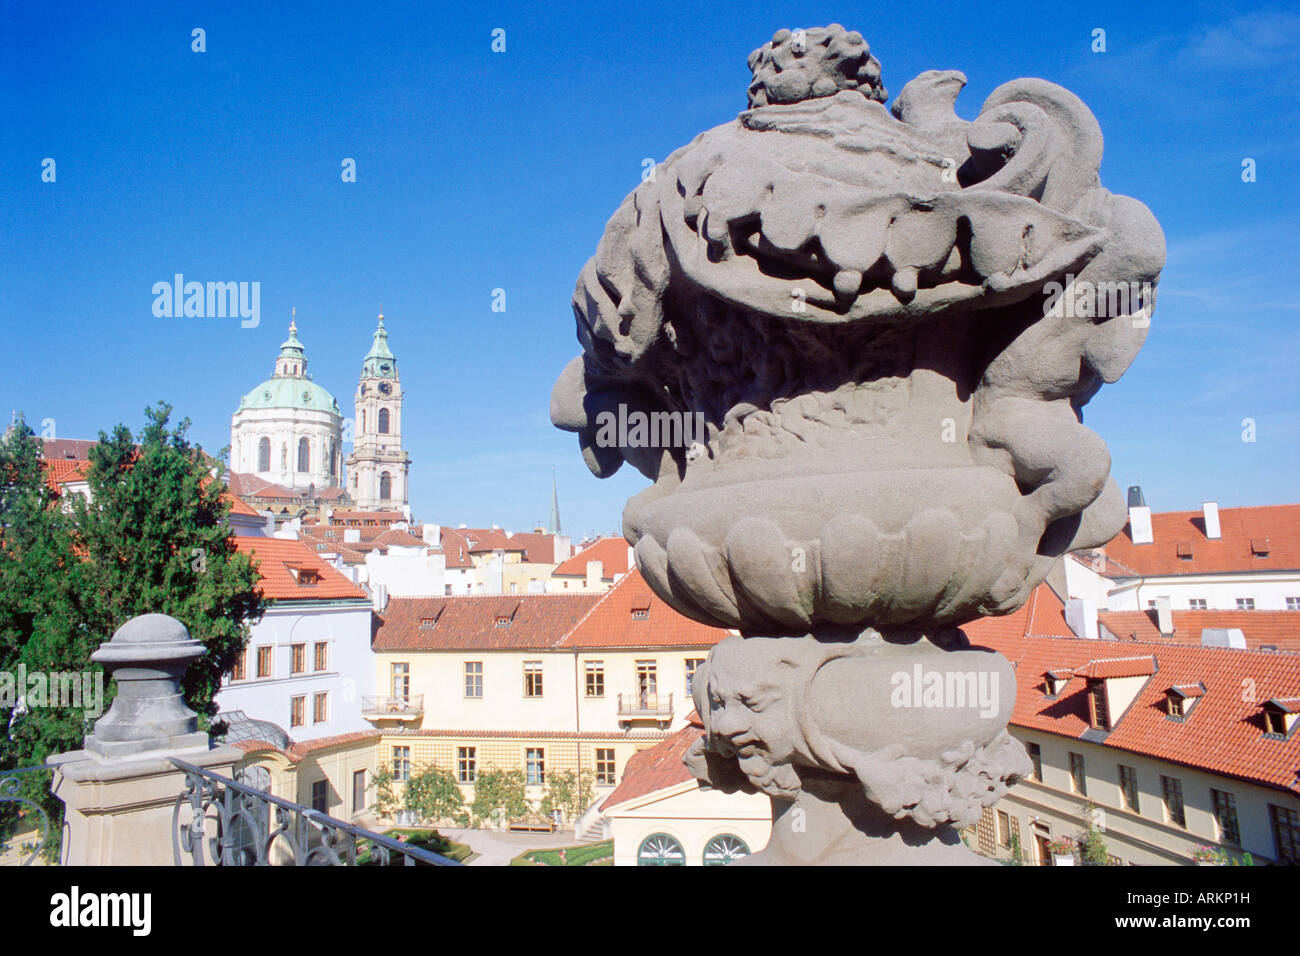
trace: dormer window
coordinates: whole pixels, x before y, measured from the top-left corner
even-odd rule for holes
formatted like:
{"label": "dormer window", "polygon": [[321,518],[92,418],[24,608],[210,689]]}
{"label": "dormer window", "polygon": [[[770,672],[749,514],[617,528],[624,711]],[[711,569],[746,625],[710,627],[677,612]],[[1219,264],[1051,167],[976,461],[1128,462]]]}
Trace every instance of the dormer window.
{"label": "dormer window", "polygon": [[1176,543],[1176,552],[1180,560],[1189,561],[1193,560],[1193,546],[1191,541],[1180,541]]}
{"label": "dormer window", "polygon": [[500,628],[510,627],[511,619],[509,615],[501,614],[496,616],[495,621],[495,627]]}
{"label": "dormer window", "polygon": [[1251,546],[1252,554],[1256,557],[1266,557],[1270,554],[1269,538],[1257,538],[1251,540]]}
{"label": "dormer window", "polygon": [[434,627],[437,619],[430,617],[422,618],[419,625],[421,629],[428,629]]}
{"label": "dormer window", "polygon": [[1058,696],[1070,678],[1071,674],[1069,670],[1062,669],[1050,670],[1045,674],[1045,687],[1047,696],[1052,697]]}
{"label": "dormer window", "polygon": [[647,620],[650,613],[650,609],[648,606],[641,608],[632,608],[631,615],[633,620]]}
{"label": "dormer window", "polygon": [[1106,683],[1104,680],[1088,680],[1087,685],[1089,704],[1090,725],[1095,729],[1106,731],[1111,729]]}
{"label": "dormer window", "polygon": [[1266,733],[1272,736],[1284,737],[1289,736],[1295,725],[1297,717],[1300,713],[1300,698],[1293,697],[1289,698],[1274,698],[1267,701],[1263,705]]}
{"label": "dormer window", "polygon": [[1165,707],[1168,718],[1182,719],[1189,715],[1191,710],[1199,699],[1205,694],[1205,688],[1202,683],[1172,686],[1166,693],[1166,702]]}

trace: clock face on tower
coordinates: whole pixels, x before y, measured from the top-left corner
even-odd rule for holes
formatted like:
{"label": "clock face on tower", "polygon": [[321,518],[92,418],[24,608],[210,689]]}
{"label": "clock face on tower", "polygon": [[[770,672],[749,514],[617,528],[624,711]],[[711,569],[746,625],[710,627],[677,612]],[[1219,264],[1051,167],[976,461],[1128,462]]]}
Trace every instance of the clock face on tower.
{"label": "clock face on tower", "polygon": [[378,388],[381,393],[385,395],[391,394],[392,390],[392,384],[386,381],[384,381],[379,384]]}

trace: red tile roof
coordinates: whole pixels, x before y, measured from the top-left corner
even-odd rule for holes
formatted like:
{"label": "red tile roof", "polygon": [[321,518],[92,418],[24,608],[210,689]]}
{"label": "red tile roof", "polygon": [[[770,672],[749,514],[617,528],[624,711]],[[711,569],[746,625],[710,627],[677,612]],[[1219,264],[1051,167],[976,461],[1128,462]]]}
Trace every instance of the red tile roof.
{"label": "red tile roof", "polygon": [[68,482],[86,481],[90,464],[89,460],[54,458],[46,458],[41,461],[45,476],[45,481],[52,491],[62,494],[64,490],[61,485]]}
{"label": "red tile roof", "polygon": [[526,594],[449,597],[393,597],[381,615],[372,647],[375,651],[410,650],[553,649],[603,595],[593,594]]}
{"label": "red tile roof", "polygon": [[610,648],[628,647],[711,647],[728,636],[730,631],[697,622],[681,615],[655,595],[638,571],[634,569],[601,595],[599,601],[586,616],[559,644],[564,647]]}
{"label": "red tile roof", "polygon": [[287,757],[293,762],[298,762],[315,751],[377,738],[385,733],[378,730],[368,730],[347,733],[290,744],[289,749],[281,749],[271,742],[263,739],[245,739],[232,742],[232,745],[250,754],[274,751]]}
{"label": "red tile roof", "polygon": [[[1152,513],[1153,544],[1135,545],[1128,525],[1103,548],[1108,562],[1115,561],[1142,576],[1173,575],[1300,569],[1300,505],[1275,505],[1262,507],[1220,508],[1219,513],[1222,538],[1213,540],[1205,538],[1202,510]],[[1268,543],[1268,555],[1256,556],[1251,547],[1260,547],[1266,539]],[[1180,545],[1191,552],[1191,560],[1179,558]]]}
{"label": "red tile roof", "polygon": [[227,484],[233,494],[242,497],[246,496],[293,500],[298,500],[302,498],[301,493],[265,480],[254,474],[241,473],[230,471],[225,475]]}
{"label": "red tile roof", "polygon": [[1123,678],[1153,675],[1156,671],[1156,660],[1151,654],[1145,656],[1093,659],[1078,667],[1072,668],[1073,677],[1092,679]]}
{"label": "red tile roof", "polygon": [[1241,629],[1248,648],[1257,649],[1263,646],[1271,646],[1283,651],[1300,652],[1300,611],[1234,611],[1226,610],[1172,611],[1174,633],[1168,636],[1160,635],[1155,610],[1144,611],[1102,611],[1098,613],[1099,623],[1117,639],[1170,643],[1174,642],[1199,645],[1203,629]]}
{"label": "red tile roof", "polygon": [[618,785],[602,804],[601,809],[605,810],[649,794],[690,781],[693,776],[683,763],[683,759],[696,740],[703,736],[703,726],[697,714],[692,712],[685,727],[657,745],[633,754],[626,763],[623,776]]}
{"label": "red tile roof", "polygon": [[602,579],[610,580],[619,575],[627,573],[629,569],[629,549],[627,541],[619,536],[603,538],[559,564],[552,575],[585,577],[588,561],[602,561]]}
{"label": "red tile roof", "polygon": [[[1170,644],[1153,648],[1154,670],[1125,714],[1115,716],[1114,728],[1101,739],[1107,747],[1296,792],[1300,758],[1300,733],[1284,739],[1266,736],[1261,704],[1270,698],[1300,695],[1300,655]],[[1001,651],[1017,669],[1017,695],[1011,724],[1077,739],[1089,730],[1086,672],[1105,672],[1096,662],[1133,656],[1133,643],[1113,641],[1007,635],[981,621],[964,627],[973,642]],[[1201,684],[1206,689],[1184,719],[1168,718],[1164,699],[1172,689]],[[1044,673],[1066,667],[1077,672],[1053,699],[1045,696]]]}
{"label": "red tile roof", "polygon": [[383,731],[384,736],[442,737],[496,739],[610,740],[661,741],[668,736],[666,732],[649,730],[619,731],[560,731],[544,729],[524,730],[489,730],[397,728]]}
{"label": "red tile roof", "polygon": [[[259,590],[268,598],[275,600],[331,600],[368,597],[364,591],[298,541],[263,537],[234,536],[237,551],[250,555],[260,574]],[[314,571],[319,581],[314,584],[301,584],[293,572],[301,570]]]}
{"label": "red tile roof", "polygon": [[61,460],[78,460],[85,461],[89,459],[90,449],[98,444],[97,440],[42,438],[42,456],[46,461]]}

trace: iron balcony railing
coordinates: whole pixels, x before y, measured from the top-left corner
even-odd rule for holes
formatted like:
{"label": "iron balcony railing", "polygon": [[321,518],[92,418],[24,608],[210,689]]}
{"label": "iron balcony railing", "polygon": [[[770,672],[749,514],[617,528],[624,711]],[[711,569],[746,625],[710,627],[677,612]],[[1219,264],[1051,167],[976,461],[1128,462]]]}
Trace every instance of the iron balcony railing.
{"label": "iron balcony railing", "polygon": [[652,718],[658,720],[671,720],[673,713],[673,693],[661,694],[653,692],[633,692],[618,694],[618,717],[623,718]]}
{"label": "iron balcony railing", "polygon": [[403,696],[362,696],[362,714],[368,719],[410,719],[423,715],[423,694]]}
{"label": "iron balcony railing", "polygon": [[37,791],[31,787],[38,779],[35,775],[52,773],[53,768],[47,764],[0,771],[0,858],[17,848],[16,858],[22,866],[30,866],[42,855],[49,838],[51,823],[48,813],[39,801],[38,794],[48,792],[50,782],[42,779]]}
{"label": "iron balcony railing", "polygon": [[182,866],[187,855],[193,865],[250,866],[279,865],[395,865],[399,856],[404,865],[460,866],[456,861],[346,822],[172,757],[170,762],[185,773],[186,788],[176,799],[171,823],[175,865]]}

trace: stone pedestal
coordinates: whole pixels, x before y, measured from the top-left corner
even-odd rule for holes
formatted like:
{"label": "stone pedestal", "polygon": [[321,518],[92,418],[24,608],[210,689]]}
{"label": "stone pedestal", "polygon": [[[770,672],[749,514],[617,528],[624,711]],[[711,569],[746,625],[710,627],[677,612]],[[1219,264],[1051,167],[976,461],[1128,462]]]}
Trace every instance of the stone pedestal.
{"label": "stone pedestal", "polygon": [[170,763],[171,756],[228,777],[243,753],[232,747],[210,747],[207,734],[198,730],[197,715],[185,705],[179,685],[190,662],[206,652],[202,644],[191,639],[183,624],[167,615],[150,614],[129,620],[93,655],[118,681],[118,693],[108,712],[98,720],[83,749],[49,757],[48,763],[56,768],[51,791],[65,803],[62,861],[65,865],[173,865],[173,811],[178,797],[185,789],[185,773]]}

